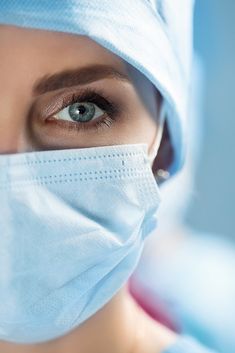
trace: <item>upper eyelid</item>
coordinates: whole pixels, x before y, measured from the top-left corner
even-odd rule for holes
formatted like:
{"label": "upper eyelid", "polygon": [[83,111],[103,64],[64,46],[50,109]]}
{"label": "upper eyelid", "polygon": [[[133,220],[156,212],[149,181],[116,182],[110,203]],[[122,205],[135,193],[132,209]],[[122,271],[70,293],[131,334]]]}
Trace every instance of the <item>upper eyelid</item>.
{"label": "upper eyelid", "polygon": [[[44,94],[43,97],[39,98],[39,101],[35,100],[34,104],[33,102],[32,110],[35,109],[38,113],[40,110],[40,115],[42,115],[42,117],[46,117],[50,114],[55,114],[62,109],[63,109],[63,107],[65,96],[71,95],[75,93],[79,94],[80,91],[80,93],[84,92],[84,89],[75,86],[65,89],[61,89],[57,90],[57,93],[52,94],[51,92],[48,94]],[[48,101],[49,100],[49,104],[44,101]],[[50,112],[53,111],[52,113]],[[49,98],[48,97],[49,94]]]}
{"label": "upper eyelid", "polygon": [[[74,87],[72,88],[59,90],[59,91],[56,95],[52,95],[52,98],[50,98],[50,103],[48,104],[42,104],[42,109],[37,109],[40,116],[44,119],[48,117],[58,113],[67,106],[72,103],[65,104],[65,101],[71,100],[72,96],[74,95],[81,96],[81,98],[78,97],[79,100],[82,101],[89,99],[89,95],[95,94],[101,97],[105,100],[106,100],[108,104],[114,108],[118,105],[118,103],[114,101],[114,99],[110,97],[107,97],[107,95],[103,90],[102,88],[97,89],[89,87],[83,88],[78,87]],[[104,108],[99,106],[99,108],[104,110]],[[94,104],[98,105],[93,99]]]}

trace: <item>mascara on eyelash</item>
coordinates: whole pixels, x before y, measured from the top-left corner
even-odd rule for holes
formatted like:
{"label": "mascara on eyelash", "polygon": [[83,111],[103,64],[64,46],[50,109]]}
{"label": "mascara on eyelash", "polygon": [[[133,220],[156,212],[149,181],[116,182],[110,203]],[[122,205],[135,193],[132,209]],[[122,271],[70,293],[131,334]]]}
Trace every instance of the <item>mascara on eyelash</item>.
{"label": "mascara on eyelash", "polygon": [[[79,132],[83,130],[91,131],[94,130],[101,130],[108,127],[111,127],[112,123],[118,119],[118,117],[123,116],[123,109],[121,103],[113,100],[113,99],[108,97],[105,92],[101,89],[96,89],[86,88],[81,91],[76,91],[64,92],[54,98],[54,102],[52,101],[50,105],[54,108],[50,111],[49,107],[45,109],[45,112],[42,116],[44,121],[50,125],[47,125],[54,129],[59,128],[69,131],[75,130],[75,131]],[[75,122],[63,121],[55,117],[58,113],[69,105],[80,102],[80,103],[85,102],[83,101],[94,103],[100,108],[104,111],[104,118],[96,118],[87,122]]]}
{"label": "mascara on eyelash", "polygon": [[[62,106],[55,112],[45,119],[49,123],[54,123],[61,127],[66,129],[69,131],[74,130],[79,132],[83,130],[83,131],[87,130],[100,130],[104,128],[111,127],[112,123],[116,120],[116,116],[120,114],[120,110],[117,106],[117,104],[112,102],[108,99],[102,96],[98,93],[89,89],[87,89],[81,93],[75,92],[66,97],[62,97]],[[101,119],[97,118],[88,122],[73,122],[62,120],[64,119],[59,119],[55,117],[60,111],[72,104],[77,103],[83,103],[85,102],[90,102],[96,104],[100,108],[105,111],[105,116]]]}
{"label": "mascara on eyelash", "polygon": [[70,105],[75,103],[79,103],[90,102],[98,105],[98,107],[104,110],[107,114],[111,116],[119,114],[119,109],[118,109],[116,104],[110,101],[110,99],[106,98],[97,92],[87,89],[81,93],[74,92],[71,96],[69,96],[63,97],[62,101],[63,101],[61,110],[62,109]]}

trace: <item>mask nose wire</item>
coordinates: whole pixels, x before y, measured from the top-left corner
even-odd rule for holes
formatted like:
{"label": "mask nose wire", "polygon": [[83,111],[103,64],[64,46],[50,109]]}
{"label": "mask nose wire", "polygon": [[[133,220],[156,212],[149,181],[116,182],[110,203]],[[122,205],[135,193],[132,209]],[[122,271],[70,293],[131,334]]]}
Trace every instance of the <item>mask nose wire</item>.
{"label": "mask nose wire", "polygon": [[159,122],[155,137],[151,146],[150,152],[148,155],[149,162],[151,165],[152,166],[154,160],[158,152],[160,145],[163,133],[163,128],[166,115],[166,107],[165,100],[163,100],[162,105],[161,103],[159,118],[158,120]]}

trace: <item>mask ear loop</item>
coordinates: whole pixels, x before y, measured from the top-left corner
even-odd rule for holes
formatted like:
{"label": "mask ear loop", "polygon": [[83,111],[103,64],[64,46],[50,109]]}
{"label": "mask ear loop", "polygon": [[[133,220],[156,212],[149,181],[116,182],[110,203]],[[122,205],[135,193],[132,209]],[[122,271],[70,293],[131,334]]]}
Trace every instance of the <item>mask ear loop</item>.
{"label": "mask ear loop", "polygon": [[[160,108],[159,120],[159,126],[156,133],[151,149],[151,151],[148,156],[149,162],[151,166],[152,167],[154,160],[156,157],[161,143],[163,132],[164,127],[164,123],[166,116],[166,103],[164,99],[163,101]],[[163,182],[164,180],[168,179],[170,175],[169,172],[162,169],[158,169],[154,174],[154,176],[156,180],[159,184]]]}

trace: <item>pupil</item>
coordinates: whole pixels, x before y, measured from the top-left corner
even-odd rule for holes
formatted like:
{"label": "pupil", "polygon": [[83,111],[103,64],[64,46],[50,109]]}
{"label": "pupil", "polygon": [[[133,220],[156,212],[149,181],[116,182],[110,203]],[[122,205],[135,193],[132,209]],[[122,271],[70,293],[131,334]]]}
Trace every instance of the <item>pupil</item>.
{"label": "pupil", "polygon": [[86,110],[87,109],[83,106],[85,105],[81,105],[77,108],[78,112],[79,113],[84,114]]}

